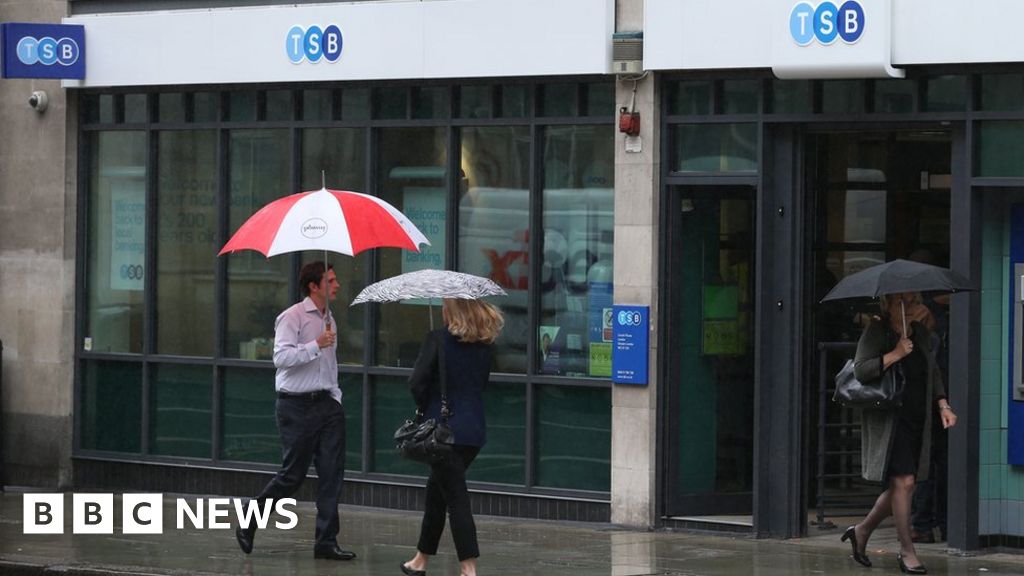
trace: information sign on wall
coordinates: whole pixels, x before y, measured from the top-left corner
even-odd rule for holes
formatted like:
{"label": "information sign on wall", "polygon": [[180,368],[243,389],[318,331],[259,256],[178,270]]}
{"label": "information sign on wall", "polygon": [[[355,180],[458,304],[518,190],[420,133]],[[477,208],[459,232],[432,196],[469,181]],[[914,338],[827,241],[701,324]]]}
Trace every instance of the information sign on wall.
{"label": "information sign on wall", "polygon": [[613,309],[612,358],[612,379],[614,383],[640,385],[646,385],[648,381],[649,327],[649,307],[634,305],[614,305]]}

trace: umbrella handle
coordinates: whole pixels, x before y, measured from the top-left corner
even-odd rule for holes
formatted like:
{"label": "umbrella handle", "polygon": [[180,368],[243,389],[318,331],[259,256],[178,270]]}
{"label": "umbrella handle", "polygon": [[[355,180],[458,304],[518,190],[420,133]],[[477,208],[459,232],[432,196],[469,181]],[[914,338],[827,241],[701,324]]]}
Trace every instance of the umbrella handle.
{"label": "umbrella handle", "polygon": [[902,327],[903,327],[902,338],[908,338],[907,331],[907,327],[904,303],[901,297],[900,303],[901,307]]}

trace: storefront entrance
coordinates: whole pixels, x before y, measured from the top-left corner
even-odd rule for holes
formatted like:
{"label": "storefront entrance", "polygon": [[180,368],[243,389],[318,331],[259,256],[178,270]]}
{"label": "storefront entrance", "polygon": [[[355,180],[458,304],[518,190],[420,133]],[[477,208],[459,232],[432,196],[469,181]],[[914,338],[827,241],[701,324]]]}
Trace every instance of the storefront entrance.
{"label": "storefront entrance", "polygon": [[[950,209],[952,178],[952,133],[948,130],[905,130],[810,133],[804,138],[805,234],[805,320],[805,413],[804,432],[808,501],[812,525],[832,528],[837,517],[863,515],[879,492],[879,486],[862,481],[860,475],[860,415],[831,402],[833,376],[854,353],[862,328],[879,309],[877,300],[864,299],[820,304],[820,300],[841,278],[877,264],[899,258],[948,267],[950,259]],[[925,303],[931,312],[934,331],[939,338],[938,363],[947,373],[949,295],[923,294]]]}
{"label": "storefront entrance", "polygon": [[672,189],[671,275],[669,299],[671,340],[668,388],[669,410],[668,437],[673,446],[668,458],[668,514],[675,517],[732,516],[731,521],[749,525],[752,513],[753,459],[754,358],[755,186],[685,186]]}

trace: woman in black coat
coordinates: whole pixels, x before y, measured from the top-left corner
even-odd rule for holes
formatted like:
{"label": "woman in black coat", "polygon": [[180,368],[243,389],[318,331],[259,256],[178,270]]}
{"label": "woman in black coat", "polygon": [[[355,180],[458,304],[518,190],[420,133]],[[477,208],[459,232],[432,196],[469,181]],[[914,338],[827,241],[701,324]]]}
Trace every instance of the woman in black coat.
{"label": "woman in black coat", "polygon": [[928,329],[919,321],[927,311],[917,292],[882,296],[881,303],[884,317],[874,318],[864,331],[859,342],[855,359],[855,375],[860,382],[873,382],[881,378],[884,371],[898,363],[906,379],[901,405],[896,411],[863,410],[862,415],[862,474],[866,480],[886,482],[886,489],[877,499],[870,513],[859,523],[848,528],[842,536],[843,541],[850,540],[853,559],[864,566],[872,566],[865,549],[867,541],[880,522],[890,514],[894,516],[900,547],[898,562],[902,573],[925,574],[926,570],[917,557],[911,533],[911,501],[916,479],[926,480],[930,466],[931,422],[934,417],[940,418],[944,429],[956,424],[956,417],[946,398],[942,378],[931,349]]}
{"label": "woman in black coat", "polygon": [[442,313],[446,327],[429,333],[423,344],[410,379],[410,388],[418,410],[426,418],[441,419],[441,403],[439,381],[439,366],[443,358],[445,367],[450,425],[454,436],[453,456],[446,461],[432,466],[426,487],[425,507],[416,556],[400,566],[406,576],[425,576],[429,558],[437,553],[439,540],[444,529],[446,512],[449,516],[462,576],[476,576],[476,559],[480,556],[465,476],[466,470],[486,442],[486,431],[482,393],[488,381],[492,362],[492,343],[499,334],[504,322],[500,310],[487,302],[476,300],[444,299]]}

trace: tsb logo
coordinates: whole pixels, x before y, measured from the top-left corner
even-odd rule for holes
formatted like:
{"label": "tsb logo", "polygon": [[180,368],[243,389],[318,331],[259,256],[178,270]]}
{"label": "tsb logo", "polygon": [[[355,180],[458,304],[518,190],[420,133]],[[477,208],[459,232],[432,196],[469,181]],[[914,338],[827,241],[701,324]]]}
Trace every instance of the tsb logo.
{"label": "tsb logo", "polygon": [[639,326],[642,321],[641,313],[634,311],[623,310],[618,313],[618,324],[624,326]]}
{"label": "tsb logo", "polygon": [[322,58],[330,62],[336,62],[341,55],[343,43],[342,33],[337,25],[332,24],[323,29],[315,25],[305,29],[300,26],[293,26],[288,32],[286,38],[286,52],[291,62],[297,64],[305,60],[314,63],[318,62]]}
{"label": "tsb logo", "polygon": [[56,40],[51,37],[45,37],[38,39],[27,35],[19,41],[16,47],[17,56],[20,62],[28,66],[39,64],[49,66],[55,64],[69,66],[77,62],[80,54],[80,49],[78,45],[73,39],[65,37]]}
{"label": "tsb logo", "polygon": [[848,45],[857,42],[863,33],[865,18],[862,6],[854,0],[849,0],[838,6],[830,1],[821,2],[816,8],[806,2],[800,2],[793,9],[790,16],[790,35],[799,46],[807,46],[815,40],[824,45],[830,45],[838,38]]}

